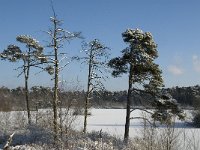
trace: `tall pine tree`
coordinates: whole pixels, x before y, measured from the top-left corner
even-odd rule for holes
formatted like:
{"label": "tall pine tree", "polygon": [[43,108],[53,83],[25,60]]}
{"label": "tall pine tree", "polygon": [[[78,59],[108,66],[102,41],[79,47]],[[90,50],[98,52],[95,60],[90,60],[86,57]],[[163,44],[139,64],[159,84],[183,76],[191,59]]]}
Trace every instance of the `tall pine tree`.
{"label": "tall pine tree", "polygon": [[119,75],[124,74],[128,74],[129,78],[128,79],[128,92],[127,99],[126,114],[126,118],[124,138],[124,142],[126,143],[128,142],[129,134],[130,119],[131,109],[131,99],[133,92],[142,91],[149,92],[147,93],[155,94],[159,89],[159,88],[163,86],[163,82],[161,74],[161,70],[160,70],[158,65],[154,63],[154,60],[158,57],[157,46],[153,39],[153,38],[150,32],[143,32],[142,30],[136,29],[135,30],[131,29],[127,29],[122,35],[124,42],[129,45],[122,51],[122,55],[121,57],[117,57],[110,60],[108,65],[113,69],[112,75],[115,77],[121,76]]}

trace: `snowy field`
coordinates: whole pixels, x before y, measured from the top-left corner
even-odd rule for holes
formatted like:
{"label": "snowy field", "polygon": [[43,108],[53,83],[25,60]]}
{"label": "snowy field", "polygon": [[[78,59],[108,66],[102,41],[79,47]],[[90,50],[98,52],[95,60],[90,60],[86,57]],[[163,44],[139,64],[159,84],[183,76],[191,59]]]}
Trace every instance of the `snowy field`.
{"label": "snowy field", "polygon": [[[113,135],[120,136],[118,137],[123,137],[124,131],[125,120],[126,114],[126,110],[124,109],[91,109],[88,111],[92,113],[88,117],[88,123],[87,130],[90,131],[94,131],[92,130],[98,131],[102,130],[103,132],[107,132]],[[22,120],[27,119],[26,116],[26,112],[14,111],[10,112],[0,112],[0,118],[6,118],[7,118],[3,123],[6,125],[10,125],[15,123],[15,125],[19,123],[20,124]],[[186,117],[186,121],[181,121],[176,119],[174,128],[182,130],[183,129],[187,131],[188,130],[194,130],[195,132],[200,130],[200,129],[192,128],[191,129],[187,122],[191,122],[192,116],[192,110],[185,110]],[[130,123],[130,137],[134,137],[138,135],[138,132],[144,128],[144,121],[141,119],[132,119]],[[83,115],[79,115],[75,120],[73,125],[76,129],[81,130],[83,127]],[[136,110],[131,113],[131,117],[144,117],[144,116],[150,120],[151,119],[149,115],[139,110]],[[39,111],[40,115],[42,112],[42,117],[44,118],[45,117],[46,118],[52,115],[52,111],[48,109],[40,109]],[[36,114],[35,110],[33,113],[32,111],[32,118],[35,118]],[[160,130],[161,129],[166,127],[163,125],[159,125]],[[33,119],[33,122],[35,122],[35,119]],[[67,120],[66,115],[65,118]],[[2,120],[0,119],[0,123]]]}
{"label": "snowy field", "polygon": [[[88,118],[88,124],[87,129],[89,132],[92,131],[98,131],[103,130],[101,131],[106,132],[119,138],[123,138],[126,113],[126,109],[90,109],[91,114]],[[192,111],[190,110],[186,110],[185,112],[186,116],[186,120],[185,121],[175,120],[175,125],[173,129],[174,134],[177,138],[181,150],[187,150],[185,149],[192,150],[199,150],[200,148],[200,129],[190,127],[187,122],[191,122],[192,115]],[[1,124],[0,128],[0,132],[4,131],[9,129],[4,127],[12,126],[13,123],[15,127],[15,129],[17,124],[19,124],[19,126],[23,126],[22,124],[27,121],[26,118],[26,112],[18,112],[12,111],[14,112],[0,112],[0,124]],[[144,120],[134,119],[132,121],[131,119],[130,130],[130,137],[133,138],[138,137],[142,137],[144,133]],[[83,115],[78,115],[73,124],[73,128],[77,129],[81,131],[83,128]],[[149,119],[151,117],[139,110],[136,110],[131,113],[131,117],[139,117],[144,116]],[[39,113],[42,114],[40,117],[45,118],[52,117],[52,111],[48,109],[44,110],[39,110]],[[159,127],[155,129],[157,133],[162,134],[166,133],[167,129],[167,127],[163,125],[159,125]],[[36,112],[32,112],[33,122],[35,122]],[[149,126],[147,122],[147,127],[151,127]],[[49,122],[52,119],[48,119]],[[63,114],[63,119],[64,119],[64,115]],[[21,120],[26,119],[23,121]],[[63,113],[64,114],[65,110]]]}

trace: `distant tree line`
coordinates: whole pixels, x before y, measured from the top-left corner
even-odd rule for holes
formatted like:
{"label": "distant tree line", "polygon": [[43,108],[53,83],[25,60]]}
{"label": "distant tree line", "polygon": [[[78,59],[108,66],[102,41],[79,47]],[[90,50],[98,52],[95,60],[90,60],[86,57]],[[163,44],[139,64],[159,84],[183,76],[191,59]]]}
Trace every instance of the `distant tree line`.
{"label": "distant tree line", "polygon": [[178,87],[178,86],[171,88],[163,89],[166,91],[171,94],[173,98],[177,100],[177,102],[183,106],[192,106],[197,107],[195,106],[199,105],[200,101],[200,86],[198,85],[194,86],[184,87]]}
{"label": "distant tree line", "polygon": [[[20,110],[26,110],[26,106],[24,102],[25,98],[25,89],[22,87],[18,87],[14,89],[10,89],[6,87],[1,87],[0,90],[0,103],[1,103],[0,107],[0,111]],[[54,89],[49,87],[38,86],[34,86],[29,90],[30,104],[30,109],[33,110],[52,107],[52,102]],[[83,105],[79,102],[83,102],[84,92],[80,91],[61,91],[61,89],[58,93],[59,98],[63,100],[61,105],[60,103],[58,104],[63,106],[61,107],[66,107],[70,105]]]}
{"label": "distant tree line", "polygon": [[[127,91],[108,91],[95,91],[92,93],[92,97],[90,102],[89,107],[102,108],[124,108],[126,103]],[[0,87],[0,111],[21,110],[26,110],[26,106],[24,102],[25,96],[25,90],[23,87],[19,87],[12,89],[5,87]],[[173,98],[177,100],[178,103],[182,106],[194,106],[196,107],[200,105],[200,85],[185,87],[177,87],[162,89],[162,91],[166,92],[172,95]],[[49,108],[52,106],[53,92],[53,88],[40,86],[35,86],[30,89],[30,105],[32,110],[44,108]],[[84,99],[86,91],[71,90],[65,91],[59,91],[59,96],[62,101],[62,107],[66,107],[70,105],[75,106],[79,105],[82,109],[84,106]],[[132,106],[140,106],[147,105],[148,107],[148,100],[152,99],[148,94],[144,94],[138,95],[132,95],[131,102],[132,100]]]}

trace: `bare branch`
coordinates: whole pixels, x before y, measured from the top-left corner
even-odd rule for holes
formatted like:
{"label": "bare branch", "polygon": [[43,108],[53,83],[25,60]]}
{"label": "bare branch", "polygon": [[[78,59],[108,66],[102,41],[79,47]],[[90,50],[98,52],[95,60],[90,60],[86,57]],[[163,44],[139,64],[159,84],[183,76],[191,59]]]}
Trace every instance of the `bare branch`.
{"label": "bare branch", "polygon": [[135,119],[141,119],[147,121],[150,125],[155,126],[155,124],[154,123],[150,123],[152,122],[150,121],[146,118],[142,117],[131,117],[130,120]]}
{"label": "bare branch", "polygon": [[147,110],[148,109],[142,108],[134,108],[129,112],[132,112],[136,110],[140,110],[145,112],[151,114],[151,115],[155,113],[152,112]]}

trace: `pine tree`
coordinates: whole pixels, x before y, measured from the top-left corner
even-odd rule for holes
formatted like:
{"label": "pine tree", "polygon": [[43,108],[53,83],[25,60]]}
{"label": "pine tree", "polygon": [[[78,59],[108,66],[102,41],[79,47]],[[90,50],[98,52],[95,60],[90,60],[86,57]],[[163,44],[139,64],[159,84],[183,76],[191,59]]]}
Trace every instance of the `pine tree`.
{"label": "pine tree", "polygon": [[16,37],[16,40],[21,43],[25,44],[25,45],[27,49],[25,50],[21,50],[20,47],[19,47],[15,45],[9,45],[1,54],[1,58],[4,60],[8,60],[11,62],[21,61],[23,62],[22,66],[21,66],[16,69],[21,69],[21,71],[18,76],[22,75],[22,74],[24,75],[25,87],[25,96],[27,109],[28,119],[28,123],[31,124],[30,102],[29,99],[29,89],[28,84],[30,73],[30,68],[33,67],[37,67],[44,62],[43,53],[43,47],[39,45],[38,41],[31,37],[27,35],[21,35]]}
{"label": "pine tree", "polygon": [[159,88],[163,86],[163,82],[161,74],[161,70],[160,70],[158,65],[154,63],[154,60],[158,57],[157,46],[153,39],[153,38],[150,32],[143,32],[142,30],[136,29],[135,30],[131,29],[127,29],[122,35],[124,42],[128,44],[128,45],[129,46],[122,51],[122,55],[121,57],[117,57],[110,60],[108,65],[113,69],[112,75],[115,77],[119,77],[122,74],[128,74],[129,78],[128,79],[128,92],[127,99],[126,114],[126,118],[124,138],[124,142],[126,143],[128,142],[129,134],[130,119],[131,107],[131,97],[134,92],[138,92],[143,91],[147,92],[153,95],[154,94],[159,90]]}

